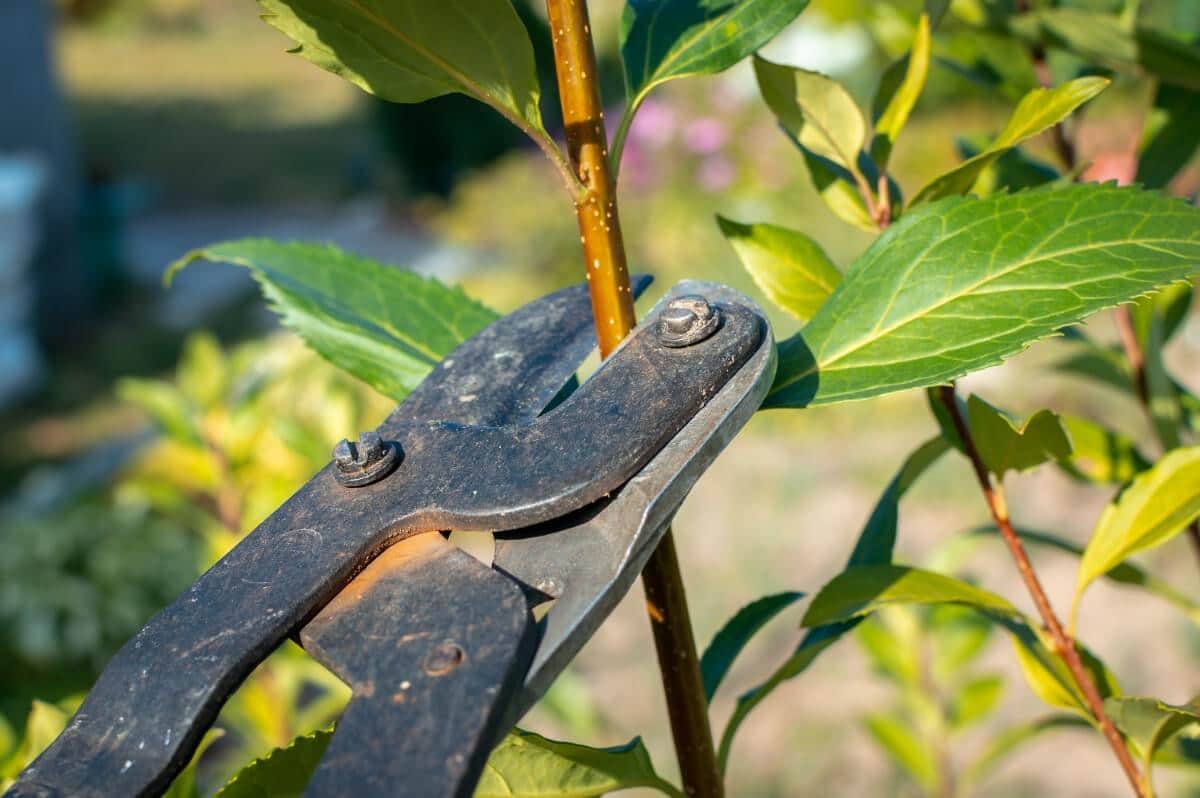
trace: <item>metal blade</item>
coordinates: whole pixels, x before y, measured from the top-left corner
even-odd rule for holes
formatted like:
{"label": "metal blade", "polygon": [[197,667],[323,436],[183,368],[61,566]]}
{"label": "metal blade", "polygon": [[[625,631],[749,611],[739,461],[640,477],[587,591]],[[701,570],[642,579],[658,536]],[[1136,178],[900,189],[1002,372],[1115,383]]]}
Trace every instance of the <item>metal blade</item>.
{"label": "metal blade", "polygon": [[[546,408],[596,345],[588,286],[585,282],[542,297],[498,320],[452,351],[388,418],[386,424],[445,420],[462,424],[492,426],[534,418]],[[651,276],[637,274],[630,279],[635,299],[652,283]]]}
{"label": "metal blade", "polygon": [[606,504],[548,526],[497,536],[494,566],[531,589],[556,600],[543,622],[540,642],[520,697],[511,705],[509,719],[513,724],[536,702],[630,588],[692,486],[758,408],[774,377],[775,351],[763,313],[743,296],[727,288],[708,283],[684,282],[673,288],[668,297],[684,294],[702,294],[714,303],[747,305],[761,318],[765,334],[758,349],[740,369],[672,440]]}

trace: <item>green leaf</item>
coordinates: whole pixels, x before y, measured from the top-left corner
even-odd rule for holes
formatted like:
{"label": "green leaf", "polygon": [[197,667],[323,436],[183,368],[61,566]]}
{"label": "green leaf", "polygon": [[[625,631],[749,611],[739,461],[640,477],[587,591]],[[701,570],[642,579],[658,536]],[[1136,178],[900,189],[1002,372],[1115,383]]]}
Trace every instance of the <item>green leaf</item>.
{"label": "green leaf", "polygon": [[286,746],[274,750],[243,768],[225,785],[218,792],[216,798],[299,798],[304,792],[333,734],[333,729],[323,729],[298,737]]}
{"label": "green leaf", "polygon": [[[1029,155],[1019,146],[1008,150],[982,170],[968,192],[978,197],[987,197],[999,193],[1018,191],[1064,180],[1063,176],[1050,164]],[[960,138],[956,142],[956,147],[963,159],[970,159],[987,149],[986,141],[976,142]]]}
{"label": "green leaf", "polygon": [[969,428],[979,453],[990,473],[1001,479],[1008,470],[1025,471],[1049,461],[1068,457],[1071,453],[1071,443],[1059,417],[1049,410],[1040,410],[1019,426],[1011,418],[976,395],[971,395],[967,402]]}
{"label": "green leaf", "polygon": [[810,627],[846,621],[867,615],[885,606],[917,604],[961,604],[1003,616],[1018,616],[1018,611],[1004,598],[949,576],[911,567],[887,564],[849,567],[824,586],[813,599],[802,620],[803,626]]}
{"label": "green leaf", "polygon": [[1012,753],[1027,743],[1047,732],[1063,729],[1090,729],[1089,724],[1083,719],[1073,715],[1053,715],[1009,727],[992,736],[984,749],[962,772],[962,781],[965,788],[978,784]]}
{"label": "green leaf", "polygon": [[163,793],[162,798],[200,798],[200,793],[196,785],[196,767],[207,749],[215,742],[223,737],[224,733],[222,729],[209,729],[205,733],[193,754],[189,763],[184,769],[174,780],[169,788]]}
{"label": "green leaf", "polygon": [[119,379],[115,388],[118,398],[143,410],[166,435],[175,440],[188,444],[198,444],[202,439],[194,417],[194,410],[181,392],[169,383],[153,379],[126,377]]}
{"label": "green leaf", "polygon": [[782,611],[801,599],[804,593],[790,591],[764,596],[741,608],[716,634],[701,657],[700,667],[706,698],[710,701],[738,655],[745,646],[762,627]]}
{"label": "green leaf", "polygon": [[1182,202],[1133,188],[1090,184],[1059,188],[1045,188],[985,199],[949,198],[908,213],[886,230],[846,271],[845,278],[802,333],[780,343],[780,365],[765,407],[794,407],[867,398],[903,389],[945,384],[968,373],[998,363],[1044,337],[1103,308],[1125,302],[1160,285],[1187,278],[1200,267],[1200,210]]}
{"label": "green leaf", "polygon": [[1059,460],[1059,466],[1073,476],[1097,484],[1124,484],[1149,467],[1149,463],[1143,458],[1132,439],[1093,421],[1075,416],[1063,415],[1059,418],[1070,439],[1071,449],[1069,456]]}
{"label": "green leaf", "polygon": [[1149,775],[1154,757],[1170,739],[1188,727],[1200,723],[1200,699],[1194,698],[1186,704],[1178,705],[1170,704],[1155,698],[1126,697],[1122,698],[1110,698],[1105,701],[1105,710],[1119,731],[1129,739],[1141,754],[1145,771]]}
{"label": "green leaf", "polygon": [[801,146],[800,148],[812,183],[822,200],[833,214],[843,221],[859,229],[874,235],[879,232],[879,227],[872,218],[858,189],[851,174],[831,161],[818,156]]}
{"label": "green leaf", "polygon": [[760,90],[766,103],[775,115],[783,129],[809,151],[853,173],[857,172],[859,154],[864,144],[868,130],[866,120],[855,101],[840,83],[820,73],[770,62],[755,55],[754,66]]}
{"label": "green leaf", "polygon": [[1037,135],[1066,118],[1077,108],[1104,90],[1110,84],[1106,78],[1086,77],[1073,80],[1052,89],[1035,88],[1023,97],[1003,130],[989,148],[929,183],[914,196],[909,205],[913,207],[938,199],[967,192],[985,169],[1011,148]]}
{"label": "green leaf", "polygon": [[1200,128],[1200,92],[1163,83],[1157,87],[1153,111],[1148,120],[1137,167],[1136,182],[1148,188],[1164,188],[1191,159],[1200,143],[1195,131]]}
{"label": "green leaf", "polygon": [[803,233],[771,224],[743,224],[717,216],[719,227],[760,289],[777,305],[802,321],[808,321],[841,280],[841,273],[817,243]]}
{"label": "green leaf", "polygon": [[[880,170],[885,170],[892,150],[914,107],[924,88],[928,73],[931,53],[931,36],[929,15],[922,13],[919,19],[909,54],[885,73],[874,103],[883,108],[876,116],[871,155]],[[903,64],[903,79],[895,83],[888,76],[888,72],[897,71],[899,64]]]}
{"label": "green leaf", "polygon": [[0,788],[7,789],[7,781],[15,778],[20,772],[37,758],[64,729],[69,719],[69,714],[62,709],[50,703],[34,700],[26,720],[23,736],[20,745],[0,768]]}
{"label": "green leaf", "polygon": [[227,385],[227,369],[224,354],[216,337],[206,332],[191,333],[185,341],[177,370],[177,382],[182,393],[200,409],[210,409],[224,398]]}
{"label": "green leaf", "polygon": [[731,67],[760,48],[797,17],[808,4],[808,0],[627,0],[621,21],[620,44],[629,104],[626,116],[630,116],[654,87],[672,79],[718,73]]}
{"label": "green leaf", "polygon": [[282,321],[323,357],[387,395],[400,400],[409,393],[439,360],[498,316],[464,294],[460,289],[447,287],[440,282],[344,252],[332,246],[301,243],[278,243],[263,239],[241,239],[194,250],[170,266],[166,279],[192,262],[201,259],[248,267]]}
{"label": "green leaf", "polygon": [[1076,589],[1076,602],[1090,583],[1124,561],[1133,554],[1160,545],[1182,530],[1200,515],[1200,446],[1171,451],[1149,470],[1138,476],[1124,492],[1104,510],[1081,560]]}
{"label": "green leaf", "polygon": [[938,781],[938,768],[933,754],[922,743],[919,734],[894,713],[875,713],[863,719],[869,733],[893,762],[918,785],[928,793],[932,793]]}
{"label": "green leaf", "polygon": [[656,774],[648,752],[639,737],[624,746],[602,749],[570,743],[554,741],[533,733],[518,730],[511,734],[492,752],[475,792],[475,798],[590,798],[633,787],[650,787],[672,796],[683,797],[679,791]]}
{"label": "green leaf", "polygon": [[[1027,682],[1037,697],[1050,706],[1071,710],[1091,722],[1091,716],[1087,701],[1076,684],[1069,670],[1060,657],[1054,654],[1038,632],[1027,625],[1022,628],[1010,628],[1019,665]],[[1082,662],[1102,698],[1120,695],[1120,689],[1114,676],[1102,662],[1084,647],[1076,644],[1076,648]]]}
{"label": "green leaf", "polygon": [[1168,286],[1148,296],[1143,297],[1130,304],[1130,312],[1139,343],[1144,350],[1147,346],[1151,331],[1151,321],[1154,316],[1158,316],[1162,319],[1161,344],[1169,341],[1188,319],[1193,297],[1193,288],[1189,282],[1180,282]]}
{"label": "green leaf", "polygon": [[[1200,604],[1195,601],[1172,585],[1130,562],[1125,562],[1109,570],[1104,576],[1108,580],[1121,584],[1138,587],[1155,596],[1171,604],[1183,613],[1193,623],[1200,627]],[[1083,552],[1083,547],[1048,533],[1019,528],[1015,530],[1023,543],[1055,549],[1081,558]],[[998,536],[998,532],[992,525],[971,530],[971,535],[984,534]]]}
{"label": "green leaf", "polygon": [[948,31],[936,41],[934,62],[982,88],[1015,102],[1040,84],[1026,46],[1013,37],[974,28]]}
{"label": "green leaf", "polygon": [[1135,389],[1129,370],[1128,363],[1120,352],[1088,341],[1084,348],[1054,363],[1054,367],[1057,371],[1090,379],[1106,385],[1124,394],[1132,394]]}
{"label": "green leaf", "polygon": [[[850,556],[848,567],[890,562],[895,541],[898,502],[909,488],[949,448],[940,436],[927,441],[908,457],[886,489],[860,535]],[[857,625],[856,620],[820,627],[807,632],[791,656],[773,672],[769,678],[738,698],[734,712],[723,731],[718,751],[718,762],[724,772],[736,733],[752,710],[781,684],[801,674],[829,647]]]}
{"label": "green leaf", "polygon": [[992,674],[977,677],[969,681],[956,691],[952,697],[948,713],[952,726],[957,729],[964,729],[980,721],[994,710],[1003,695],[1005,684],[1003,677]]}
{"label": "green leaf", "polygon": [[926,674],[922,670],[921,647],[915,639],[914,630],[918,623],[914,612],[908,608],[893,607],[864,619],[855,627],[855,637],[868,657],[874,671],[900,686],[916,686]]}
{"label": "green leaf", "polygon": [[411,104],[457,91],[489,105],[532,136],[548,140],[539,112],[540,91],[530,37],[509,0],[461,0],[432,4],[418,0],[259,0],[265,21],[297,43],[295,53],[386,101]]}

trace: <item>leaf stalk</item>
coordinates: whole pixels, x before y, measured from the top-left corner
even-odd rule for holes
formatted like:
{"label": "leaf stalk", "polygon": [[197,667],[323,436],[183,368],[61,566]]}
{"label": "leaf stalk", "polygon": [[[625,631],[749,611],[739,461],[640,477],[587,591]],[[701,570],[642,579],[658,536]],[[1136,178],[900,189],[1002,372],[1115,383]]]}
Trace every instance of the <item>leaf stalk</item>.
{"label": "leaf stalk", "polygon": [[1103,699],[1082,661],[1073,639],[1067,632],[1053,609],[1023,545],[1011,522],[1002,485],[993,482],[957,403],[955,385],[936,388],[939,401],[945,408],[962,443],[963,450],[971,464],[993,520],[1011,554],[1020,575],[1050,636],[1055,654],[1063,661],[1081,692],[1093,717],[1113,751],[1137,798],[1153,798],[1123,739],[1104,709]]}

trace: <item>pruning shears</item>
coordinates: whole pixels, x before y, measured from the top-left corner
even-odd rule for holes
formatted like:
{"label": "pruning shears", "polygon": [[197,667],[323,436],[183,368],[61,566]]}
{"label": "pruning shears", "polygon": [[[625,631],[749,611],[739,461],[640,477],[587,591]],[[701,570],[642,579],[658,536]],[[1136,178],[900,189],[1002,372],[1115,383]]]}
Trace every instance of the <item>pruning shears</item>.
{"label": "pruning shears", "polygon": [[[708,283],[680,283],[585,383],[574,376],[595,343],[587,286],[576,286],[548,295],[493,323],[452,352],[377,429],[336,447],[333,460],[118,651],[62,734],[22,774],[6,796],[140,796],[161,794],[187,762],[230,693],[289,635],[354,690],[305,795],[470,796],[491,749],[543,693],[628,590],[693,484],[760,404],[774,375],[774,349],[763,313],[737,292]],[[490,566],[449,543],[440,530],[493,531],[496,551]],[[550,608],[535,621],[533,609],[549,601]]]}

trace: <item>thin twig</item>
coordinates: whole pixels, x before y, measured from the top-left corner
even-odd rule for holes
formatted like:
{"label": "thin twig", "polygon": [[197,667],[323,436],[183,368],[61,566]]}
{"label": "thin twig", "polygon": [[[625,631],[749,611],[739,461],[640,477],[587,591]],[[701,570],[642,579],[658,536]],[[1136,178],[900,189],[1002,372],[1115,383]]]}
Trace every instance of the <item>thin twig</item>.
{"label": "thin twig", "polygon": [[[584,190],[575,203],[601,355],[608,356],[634,326],[636,320],[616,202],[615,181],[610,170],[594,49],[585,0],[546,0],[554,47],[556,72],[570,161]],[[723,785],[715,754],[706,701],[684,588],[670,529],[642,571],[643,582],[684,790],[689,797],[722,798]]]}
{"label": "thin twig", "polygon": [[1150,796],[1139,770],[1121,736],[1105,711],[1103,701],[1093,680],[1084,665],[1073,640],[1067,633],[1053,609],[1020,539],[1011,524],[1002,485],[993,483],[957,404],[954,385],[937,388],[939,399],[949,415],[962,443],[964,452],[970,461],[993,520],[1007,546],[1053,644],[1054,652],[1066,665],[1129,781],[1136,796],[1146,798]]}

